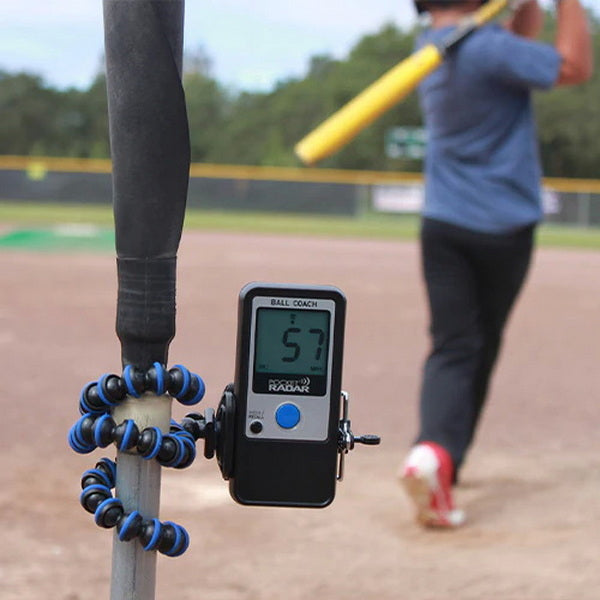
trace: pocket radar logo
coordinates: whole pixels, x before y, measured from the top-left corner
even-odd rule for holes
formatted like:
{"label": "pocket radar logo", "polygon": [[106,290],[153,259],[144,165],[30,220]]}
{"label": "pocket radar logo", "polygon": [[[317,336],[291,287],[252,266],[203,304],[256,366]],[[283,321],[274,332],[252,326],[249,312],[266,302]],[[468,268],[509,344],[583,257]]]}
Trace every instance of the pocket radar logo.
{"label": "pocket radar logo", "polygon": [[268,388],[269,392],[282,393],[280,392],[289,393],[295,393],[306,394],[310,393],[310,377],[303,377],[298,379],[268,379]]}

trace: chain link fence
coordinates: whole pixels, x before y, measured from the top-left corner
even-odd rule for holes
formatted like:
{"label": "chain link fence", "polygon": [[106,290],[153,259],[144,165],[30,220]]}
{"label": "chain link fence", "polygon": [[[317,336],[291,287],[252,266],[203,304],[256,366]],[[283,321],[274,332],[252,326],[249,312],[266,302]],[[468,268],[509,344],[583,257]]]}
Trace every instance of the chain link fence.
{"label": "chain link fence", "polygon": [[[415,214],[419,212],[423,198],[422,176],[415,173],[374,172],[362,171],[193,164],[190,170],[188,207],[209,210],[263,211],[314,214],[357,215],[367,211]],[[112,197],[111,164],[109,160],[95,160],[0,156],[0,201],[46,202],[110,204]],[[543,198],[546,222],[587,227],[600,227],[600,180],[544,179]]]}

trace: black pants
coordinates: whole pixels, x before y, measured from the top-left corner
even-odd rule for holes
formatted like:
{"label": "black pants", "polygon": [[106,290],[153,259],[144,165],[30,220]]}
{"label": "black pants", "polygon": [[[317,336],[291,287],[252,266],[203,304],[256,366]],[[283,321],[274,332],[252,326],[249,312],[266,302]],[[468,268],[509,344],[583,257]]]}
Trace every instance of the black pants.
{"label": "black pants", "polygon": [[432,349],[425,363],[420,403],[420,431],[417,441],[430,441],[438,443],[449,451],[455,466],[455,478],[473,439],[487,393],[490,377],[500,348],[503,329],[510,311],[525,279],[532,252],[534,227],[530,226],[512,233],[499,235],[480,233],[431,219],[423,219],[421,231],[422,262],[430,309]]}

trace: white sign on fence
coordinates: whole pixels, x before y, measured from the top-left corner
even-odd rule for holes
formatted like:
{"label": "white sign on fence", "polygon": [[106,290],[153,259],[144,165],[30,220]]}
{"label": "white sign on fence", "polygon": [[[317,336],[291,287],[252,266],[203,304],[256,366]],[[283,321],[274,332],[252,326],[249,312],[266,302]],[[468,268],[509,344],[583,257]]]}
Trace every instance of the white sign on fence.
{"label": "white sign on fence", "polygon": [[385,212],[414,213],[420,212],[423,202],[423,185],[419,184],[384,184],[373,186],[372,198],[373,202],[373,207],[376,211]]}
{"label": "white sign on fence", "polygon": [[[412,183],[410,184],[386,184],[374,185],[372,191],[372,200],[374,210],[381,212],[408,213],[419,213],[422,209],[424,198],[424,185]],[[559,196],[556,191],[549,188],[543,188],[541,192],[542,204],[545,214],[556,214],[560,212],[561,208],[561,201]]]}

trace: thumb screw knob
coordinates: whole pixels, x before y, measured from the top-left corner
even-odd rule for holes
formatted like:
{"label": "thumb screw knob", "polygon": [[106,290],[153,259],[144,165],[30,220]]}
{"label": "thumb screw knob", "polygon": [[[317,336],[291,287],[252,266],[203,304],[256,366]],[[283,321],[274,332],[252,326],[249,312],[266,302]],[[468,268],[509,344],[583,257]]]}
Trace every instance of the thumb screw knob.
{"label": "thumb screw knob", "polygon": [[360,436],[354,438],[355,443],[360,443],[366,445],[380,445],[381,439],[379,436],[371,434],[367,434]]}

